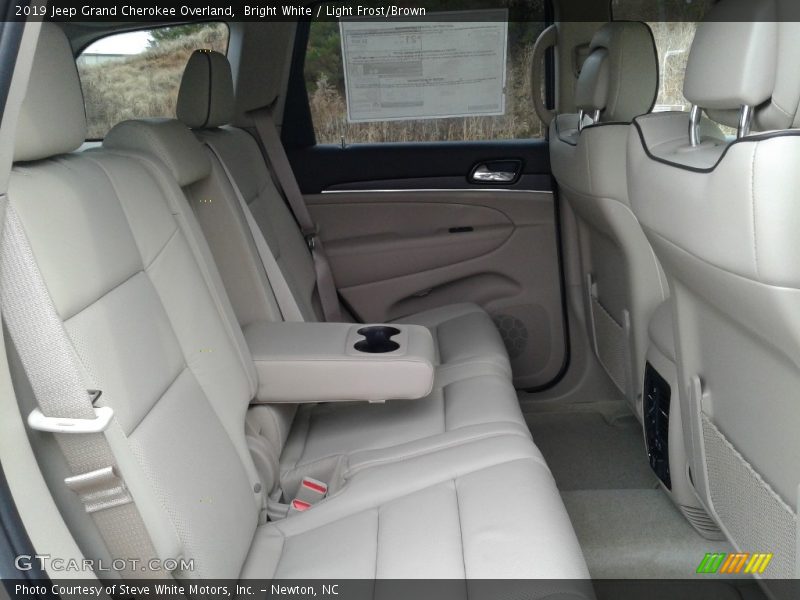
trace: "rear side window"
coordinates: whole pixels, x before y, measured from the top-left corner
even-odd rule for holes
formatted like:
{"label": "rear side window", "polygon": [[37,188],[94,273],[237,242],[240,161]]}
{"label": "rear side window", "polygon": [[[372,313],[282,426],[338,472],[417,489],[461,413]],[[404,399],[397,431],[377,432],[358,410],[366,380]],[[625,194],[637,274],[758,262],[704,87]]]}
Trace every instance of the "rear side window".
{"label": "rear side window", "polygon": [[210,49],[225,53],[228,45],[229,28],[223,23],[201,23],[134,31],[107,36],[90,44],[78,57],[77,63],[85,100],[89,139],[101,139],[115,124],[128,119],[158,117],[174,117],[178,91],[184,68],[192,52],[199,49]]}
{"label": "rear side window", "polygon": [[[543,3],[506,1],[496,2],[497,9],[471,11],[429,12],[424,17],[360,19],[346,12],[340,22],[317,20],[311,22],[303,73],[317,143],[488,140],[543,137],[545,128],[531,107],[530,65],[533,45],[545,26]],[[333,12],[338,5],[329,3],[320,10]]]}
{"label": "rear side window", "polygon": [[684,111],[689,110],[690,104],[683,95],[683,83],[689,52],[697,26],[697,22],[650,22],[648,24],[653,32],[658,52],[659,66],[659,91],[655,106],[653,111]]}

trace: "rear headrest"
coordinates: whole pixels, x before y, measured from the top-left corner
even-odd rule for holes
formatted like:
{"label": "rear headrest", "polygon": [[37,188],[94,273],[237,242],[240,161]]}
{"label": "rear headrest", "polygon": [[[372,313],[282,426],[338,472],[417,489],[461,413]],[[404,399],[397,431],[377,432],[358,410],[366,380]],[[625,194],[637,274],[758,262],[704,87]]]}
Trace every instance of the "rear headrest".
{"label": "rear headrest", "polygon": [[770,99],[775,88],[778,59],[778,14],[775,0],[722,0],[710,10],[705,21],[698,27],[690,52],[684,82],[684,96],[692,103],[705,109],[738,109],[743,105],[758,106]]}
{"label": "rear headrest", "polygon": [[62,29],[53,23],[43,22],[41,27],[26,93],[18,119],[14,153],[14,161],[32,161],[70,152],[78,148],[85,140],[87,129],[84,102],[76,65],[69,42]]}
{"label": "rear headrest", "polygon": [[230,65],[226,56],[218,52],[207,50],[198,50],[191,55],[184,71],[179,91],[177,105],[177,118],[191,128],[196,129],[215,128],[229,123],[233,118],[235,109],[234,90]]}
{"label": "rear headrest", "polygon": [[582,66],[576,87],[576,104],[578,109],[590,113],[600,109],[602,121],[618,121],[629,122],[635,117],[648,112],[652,109],[658,90],[658,64],[656,47],[651,30],[645,23],[617,21],[605,24],[595,34],[590,45],[590,53]]}
{"label": "rear headrest", "polygon": [[184,187],[209,176],[211,172],[211,162],[203,146],[184,124],[174,119],[148,119],[146,120],[130,120],[119,123],[104,138],[103,147],[113,150],[132,151],[153,155],[166,165],[180,186]]}

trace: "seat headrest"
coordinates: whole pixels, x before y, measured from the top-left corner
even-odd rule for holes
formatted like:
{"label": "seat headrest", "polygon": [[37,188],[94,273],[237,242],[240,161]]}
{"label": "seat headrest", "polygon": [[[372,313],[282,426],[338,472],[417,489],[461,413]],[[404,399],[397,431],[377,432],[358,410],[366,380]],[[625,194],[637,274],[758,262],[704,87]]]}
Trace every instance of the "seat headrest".
{"label": "seat headrest", "polygon": [[53,23],[43,22],[41,27],[25,97],[18,118],[13,161],[33,161],[71,152],[79,147],[85,141],[87,129],[84,102],[76,64],[68,39],[60,27]]}
{"label": "seat headrest", "polygon": [[177,100],[177,118],[192,129],[215,128],[229,123],[233,119],[235,108],[234,89],[230,65],[226,56],[218,52],[207,50],[197,50],[191,55],[184,71]]}
{"label": "seat headrest", "polygon": [[166,166],[180,186],[184,187],[208,177],[211,172],[211,162],[203,146],[189,129],[178,120],[162,118],[123,121],[112,128],[103,140],[103,147],[108,149],[144,153],[156,157]]}
{"label": "seat headrest", "polygon": [[757,107],[770,99],[775,88],[778,59],[778,14],[775,0],[722,0],[711,9],[703,22],[698,26],[688,59],[684,82],[684,95],[690,102],[704,109],[738,109],[743,105]]}
{"label": "seat headrest", "polygon": [[578,109],[590,113],[600,110],[602,121],[618,121],[629,122],[635,117],[648,112],[652,109],[658,92],[658,68],[657,51],[651,30],[645,23],[618,21],[605,24],[595,34],[590,45],[590,53],[582,66],[576,87],[575,101]]}

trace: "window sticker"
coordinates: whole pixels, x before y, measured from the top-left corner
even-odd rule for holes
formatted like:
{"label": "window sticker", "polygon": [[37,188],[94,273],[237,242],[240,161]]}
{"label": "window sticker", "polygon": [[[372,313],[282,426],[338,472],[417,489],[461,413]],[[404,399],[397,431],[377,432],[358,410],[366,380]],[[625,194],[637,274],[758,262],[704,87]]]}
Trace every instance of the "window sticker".
{"label": "window sticker", "polygon": [[340,26],[348,121],[359,122],[475,116],[504,115],[506,106],[505,95],[508,34],[507,9],[431,13],[418,20],[359,19],[340,19]]}

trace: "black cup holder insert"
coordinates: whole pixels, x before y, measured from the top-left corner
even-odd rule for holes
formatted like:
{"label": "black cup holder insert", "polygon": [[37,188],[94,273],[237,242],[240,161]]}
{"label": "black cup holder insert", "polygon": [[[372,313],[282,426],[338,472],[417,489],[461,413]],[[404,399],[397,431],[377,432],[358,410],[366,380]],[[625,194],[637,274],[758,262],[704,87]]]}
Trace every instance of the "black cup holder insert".
{"label": "black cup holder insert", "polygon": [[359,329],[357,333],[364,336],[366,339],[356,342],[354,346],[357,351],[368,353],[385,353],[397,350],[401,346],[390,338],[401,333],[399,329],[389,326],[370,326]]}

